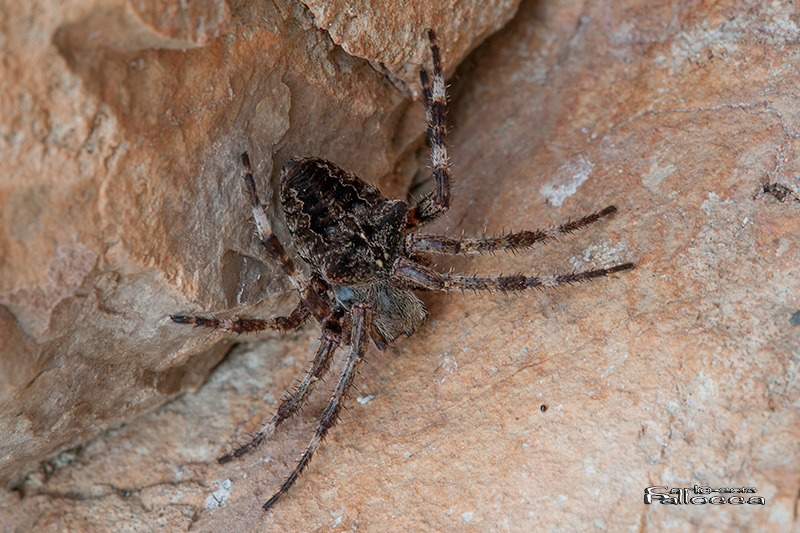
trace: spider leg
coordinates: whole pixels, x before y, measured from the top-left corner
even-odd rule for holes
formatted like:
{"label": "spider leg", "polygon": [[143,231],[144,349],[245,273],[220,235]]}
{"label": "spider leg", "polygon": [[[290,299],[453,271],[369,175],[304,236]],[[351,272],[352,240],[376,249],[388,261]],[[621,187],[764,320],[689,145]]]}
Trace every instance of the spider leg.
{"label": "spider leg", "polygon": [[561,235],[568,235],[616,212],[616,206],[608,206],[602,210],[579,219],[558,226],[541,229],[534,231],[523,231],[505,235],[482,238],[456,238],[443,235],[410,234],[406,237],[405,246],[406,254],[410,256],[417,253],[435,253],[449,255],[462,255],[500,251],[507,251],[514,252],[532,247],[535,243],[555,240]]}
{"label": "spider leg", "polygon": [[544,289],[588,281],[622,271],[633,269],[636,266],[632,263],[625,263],[608,268],[564,274],[537,276],[525,276],[521,275],[489,277],[465,276],[438,272],[430,268],[400,257],[394,264],[394,275],[403,281],[423,290],[427,290],[448,292],[453,290],[492,291],[510,292],[531,289]]}
{"label": "spider leg", "polygon": [[318,292],[310,288],[302,273],[298,270],[273,232],[265,210],[258,197],[248,154],[246,152],[241,155],[242,164],[245,170],[245,180],[259,239],[272,257],[277,260],[295,288],[300,294],[301,300],[319,322],[323,320],[331,313],[331,306]]}
{"label": "spider leg", "polygon": [[332,361],[332,357],[340,343],[340,335],[341,327],[335,318],[326,323],[315,357],[309,370],[293,392],[285,395],[275,415],[250,441],[240,446],[231,453],[218,458],[218,463],[223,464],[242,456],[254,450],[265,440],[270,437],[283,422],[298,412],[307,402],[309,397],[322,377],[329,369]]}
{"label": "spider leg", "polygon": [[236,333],[242,333],[260,331],[270,329],[274,330],[285,331],[297,328],[306,320],[310,313],[307,307],[302,303],[293,310],[289,317],[276,317],[269,319],[244,319],[240,318],[226,319],[205,318],[196,316],[174,315],[170,317],[174,322],[182,324],[189,324]]}
{"label": "spider leg", "polygon": [[432,84],[425,69],[420,70],[420,78],[424,103],[426,108],[427,128],[427,136],[431,152],[431,160],[435,182],[435,188],[415,206],[409,210],[408,218],[410,227],[427,223],[437,218],[449,209],[451,197],[451,173],[447,151],[446,128],[447,101],[445,80],[443,75],[439,50],[434,30],[428,30],[433,61]]}
{"label": "spider leg", "polygon": [[274,495],[263,506],[265,511],[270,509],[284,493],[288,491],[302,472],[307,466],[331,427],[336,423],[340,412],[351,388],[368,343],[373,311],[368,305],[358,304],[352,308],[353,322],[350,342],[351,350],[337,384],[335,391],[321,415],[319,424],[303,455],[293,471]]}

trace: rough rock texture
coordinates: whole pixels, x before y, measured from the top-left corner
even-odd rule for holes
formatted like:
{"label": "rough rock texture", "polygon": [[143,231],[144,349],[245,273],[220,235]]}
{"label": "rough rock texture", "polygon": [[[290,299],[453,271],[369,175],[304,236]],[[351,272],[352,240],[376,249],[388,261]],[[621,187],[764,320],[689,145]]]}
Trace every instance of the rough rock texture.
{"label": "rough rock texture", "polygon": [[487,0],[483,2],[469,2],[462,0],[446,0],[434,2],[415,2],[413,6],[403,3],[343,0],[305,0],[305,4],[313,15],[315,24],[330,35],[332,40],[350,55],[367,59],[379,68],[385,69],[394,77],[416,89],[418,82],[418,65],[429,62],[429,52],[425,47],[413,46],[411,50],[406,46],[410,35],[415,35],[419,28],[431,27],[437,29],[441,41],[446,44],[448,55],[453,66],[479,43],[502,27],[516,11],[520,0]]}
{"label": "rough rock texture", "polygon": [[[315,155],[328,158],[357,173],[378,180],[389,194],[404,196],[418,167],[413,155],[421,143],[420,111],[401,84],[345,51],[317,26],[313,13],[300,2],[80,1],[68,2],[8,2],[0,6],[3,54],[0,66],[0,142],[2,173],[0,185],[0,442],[0,479],[7,487],[52,454],[86,441],[105,428],[155,407],[202,382],[231,346],[231,342],[176,326],[167,318],[169,313],[204,312],[273,315],[286,299],[287,284],[273,263],[265,260],[246,214],[238,154],[247,149],[256,165],[264,199],[270,199],[278,168],[292,155]],[[432,15],[381,21],[393,68],[417,70],[425,57],[425,27],[443,25],[443,38],[455,30]],[[513,16],[517,3],[484,4],[453,2],[472,15],[469,31],[449,55],[455,65],[481,39]],[[365,18],[349,40],[376,24]],[[402,8],[416,14],[416,5],[413,1]]]}
{"label": "rough rock texture", "polygon": [[[457,73],[451,117],[456,186],[454,208],[432,231],[491,233],[504,228],[537,227],[615,203],[619,214],[597,227],[528,254],[440,262],[440,266],[481,272],[558,271],[633,259],[638,269],[587,285],[552,292],[511,296],[426,296],[432,319],[414,336],[372,354],[360,380],[361,390],[304,477],[269,515],[260,510],[306,445],[325,394],[251,457],[220,467],[213,458],[257,428],[313,354],[315,330],[239,346],[198,390],[51,460],[18,488],[0,496],[0,521],[9,531],[72,530],[322,531],[356,529],[366,531],[584,531],[716,530],[797,531],[800,482],[800,249],[800,162],[797,158],[800,126],[798,15],[790,2],[672,3],[668,2],[524,2],[515,20],[468,58]],[[257,153],[262,181],[295,150],[333,158],[397,195],[422,158],[411,157],[422,116],[386,78],[334,47],[321,51],[301,39],[323,39],[301,9],[280,19],[293,33],[257,28],[234,6],[216,11],[238,29],[196,52],[146,51],[115,69],[117,49],[92,61],[65,53],[63,79],[39,73],[42,85],[62,83],[103,111],[72,109],[66,100],[18,95],[17,112],[53,105],[36,126],[15,135],[3,122],[3,164],[18,164],[11,180],[26,179],[31,186],[2,207],[4,229],[23,219],[3,236],[3,285],[29,276],[30,294],[6,291],[3,341],[22,347],[3,361],[4,399],[30,398],[39,413],[50,412],[52,399],[103,385],[109,399],[135,375],[150,376],[126,407],[131,413],[200,380],[222,351],[193,355],[217,338],[201,330],[180,331],[162,321],[174,308],[269,315],[286,286],[246,235],[233,157],[243,146]],[[643,505],[643,488],[651,486],[755,487],[768,505]],[[192,85],[171,88],[184,106],[162,104],[164,92],[150,88],[148,75],[187,73],[170,54],[215,65]],[[103,407],[57,404],[65,421],[47,420],[47,436],[18,442],[44,450],[60,430],[76,427]],[[37,320],[103,348],[80,354],[38,347]],[[98,323],[85,318],[102,300],[107,325],[144,301],[139,324],[110,339],[98,338]],[[39,242],[38,225],[60,216],[62,222],[34,253],[51,258],[42,274],[24,265],[23,242]],[[127,338],[142,345],[146,329],[160,336],[134,360],[115,361]],[[284,114],[271,103],[291,95],[285,134],[270,137],[253,123],[275,124]],[[232,100],[219,103],[209,76],[230,77]],[[95,209],[98,228],[92,239],[69,231]],[[102,283],[92,276],[124,261],[139,266]],[[207,32],[169,29],[168,40],[200,41]],[[89,367],[87,383],[65,372],[75,357]],[[272,61],[287,69],[274,80],[252,78]],[[70,167],[54,167],[60,149],[82,154]],[[82,129],[58,127],[60,114],[85,117]],[[21,445],[3,433],[3,460]],[[92,72],[105,72],[114,82],[92,88]],[[340,87],[336,105],[323,98],[325,84]],[[27,144],[39,138],[63,144],[36,151]],[[102,175],[93,186],[81,181],[94,164]],[[355,133],[356,109],[373,125]],[[156,187],[149,177],[161,172],[172,178]],[[175,373],[161,391],[153,386],[168,371]],[[123,231],[138,224],[147,227],[139,237]],[[77,205],[73,191],[95,191]],[[335,55],[325,71],[314,57],[331,56]],[[105,253],[92,260],[90,241]],[[443,41],[446,62],[458,61]],[[47,25],[46,18],[29,17],[28,24]]]}

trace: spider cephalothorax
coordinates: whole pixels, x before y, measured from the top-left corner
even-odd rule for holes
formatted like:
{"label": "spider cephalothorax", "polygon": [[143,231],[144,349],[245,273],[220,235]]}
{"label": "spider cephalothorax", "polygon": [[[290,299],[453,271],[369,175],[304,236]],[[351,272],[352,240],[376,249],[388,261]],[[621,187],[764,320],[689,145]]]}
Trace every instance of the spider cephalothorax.
{"label": "spider cephalothorax", "polygon": [[322,332],[314,362],[295,390],[284,397],[275,415],[251,440],[219,459],[222,464],[253,450],[305,404],[310,394],[331,365],[333,355],[340,344],[350,345],[350,351],[334,392],[322,414],[317,429],[299,463],[277,492],[263,506],[268,510],[295,482],[332,426],[336,423],[370,339],[381,348],[402,334],[411,335],[427,317],[427,311],[412,290],[447,291],[455,290],[510,291],[551,287],[590,280],[633,268],[632,262],[595,270],[556,275],[480,277],[443,273],[429,267],[423,256],[435,253],[449,255],[520,250],[569,234],[617,211],[613,206],[560,226],[493,237],[472,239],[415,233],[416,228],[441,216],[450,206],[450,173],[445,136],[446,92],[435,34],[428,30],[433,60],[432,84],[425,70],[420,72],[435,188],[412,207],[400,200],[389,200],[375,187],[330,162],[315,158],[292,159],[281,171],[281,203],[295,249],[312,271],[309,280],[297,269],[274,234],[258,196],[247,153],[241,156],[250,204],[260,240],[272,258],[280,264],[297,291],[300,301],[290,316],[267,319],[213,319],[180,315],[171,316],[175,322],[215,328],[238,333],[268,329],[285,330],[298,327],[311,315],[319,322]]}

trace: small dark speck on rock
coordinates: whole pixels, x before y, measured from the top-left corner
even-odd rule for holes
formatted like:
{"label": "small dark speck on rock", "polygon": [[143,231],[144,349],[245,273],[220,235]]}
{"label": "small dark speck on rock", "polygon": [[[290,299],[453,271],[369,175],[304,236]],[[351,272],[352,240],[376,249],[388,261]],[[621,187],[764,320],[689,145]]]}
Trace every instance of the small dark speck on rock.
{"label": "small dark speck on rock", "polygon": [[790,318],[790,322],[792,325],[796,325],[800,324],[800,311],[795,311]]}

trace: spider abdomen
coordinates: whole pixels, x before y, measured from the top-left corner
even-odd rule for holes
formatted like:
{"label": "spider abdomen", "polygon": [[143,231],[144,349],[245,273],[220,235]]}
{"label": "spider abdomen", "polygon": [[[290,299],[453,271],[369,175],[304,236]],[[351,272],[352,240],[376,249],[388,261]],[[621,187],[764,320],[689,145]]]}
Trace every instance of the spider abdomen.
{"label": "spider abdomen", "polygon": [[399,255],[402,243],[402,233],[407,225],[407,204],[400,200],[390,200],[383,196],[378,189],[328,161],[315,158],[304,158],[290,160],[281,170],[281,199],[286,221],[298,253],[312,268],[333,284],[355,286],[376,282],[391,277],[393,263]]}

